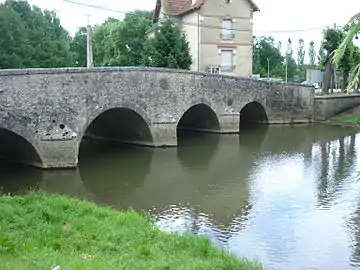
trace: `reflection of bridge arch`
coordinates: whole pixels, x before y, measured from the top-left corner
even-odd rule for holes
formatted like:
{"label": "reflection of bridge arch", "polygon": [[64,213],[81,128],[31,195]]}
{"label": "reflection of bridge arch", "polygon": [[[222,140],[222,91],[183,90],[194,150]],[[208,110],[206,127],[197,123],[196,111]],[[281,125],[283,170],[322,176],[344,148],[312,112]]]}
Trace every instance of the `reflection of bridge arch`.
{"label": "reflection of bridge arch", "polygon": [[254,150],[259,149],[262,143],[266,137],[266,135],[268,131],[268,126],[266,125],[260,125],[258,126],[253,126],[249,128],[242,130],[239,134],[239,143],[242,147]]}
{"label": "reflection of bridge arch", "polygon": [[152,148],[136,148],[138,151],[134,151],[135,146],[121,146],[111,143],[105,144],[93,144],[84,145],[83,155],[80,160],[79,167],[79,173],[82,181],[87,190],[93,194],[96,201],[103,203],[109,203],[115,206],[121,204],[121,208],[131,206],[132,203],[136,204],[131,197],[134,196],[138,189],[143,188],[145,179],[150,169],[150,165],[152,160],[153,152]]}
{"label": "reflection of bridge arch", "polygon": [[[190,170],[203,170],[204,168],[208,168],[211,161],[213,157],[217,150],[220,139],[221,134],[204,134],[203,136],[191,137],[185,140],[178,140],[177,155],[178,159],[183,166]],[[181,136],[187,136],[185,134]]]}
{"label": "reflection of bridge arch", "polygon": [[32,189],[36,189],[40,186],[42,179],[42,171],[31,167],[20,165],[12,162],[6,161],[1,161],[0,166],[0,193],[21,194],[26,192]]}

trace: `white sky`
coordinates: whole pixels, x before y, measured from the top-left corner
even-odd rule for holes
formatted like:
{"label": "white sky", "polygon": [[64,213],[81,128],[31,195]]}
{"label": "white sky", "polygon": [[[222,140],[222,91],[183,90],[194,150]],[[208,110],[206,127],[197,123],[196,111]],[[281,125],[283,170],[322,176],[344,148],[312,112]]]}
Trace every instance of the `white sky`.
{"label": "white sky", "polygon": [[[254,35],[270,35],[282,41],[284,50],[287,39],[290,37],[295,44],[293,48],[294,52],[296,58],[297,42],[299,38],[303,38],[306,45],[313,39],[317,50],[320,45],[322,34],[322,28],[326,26],[331,26],[335,23],[340,26],[344,25],[348,21],[351,16],[360,11],[360,0],[344,0],[330,4],[333,1],[325,0],[254,0],[261,10],[254,15]],[[87,20],[86,13],[91,14],[90,20],[92,25],[102,23],[106,18],[110,17],[122,18],[123,14],[90,8],[68,3],[63,0],[29,0],[29,3],[36,5],[44,9],[56,10],[61,20],[62,25],[73,35],[78,27],[86,25]],[[78,0],[78,2],[101,6],[121,11],[130,11],[136,9],[145,9],[150,10],[154,8],[156,0]],[[293,31],[298,30],[314,29],[319,28],[314,30],[304,31]],[[207,0],[210,1],[221,1],[219,0]]]}

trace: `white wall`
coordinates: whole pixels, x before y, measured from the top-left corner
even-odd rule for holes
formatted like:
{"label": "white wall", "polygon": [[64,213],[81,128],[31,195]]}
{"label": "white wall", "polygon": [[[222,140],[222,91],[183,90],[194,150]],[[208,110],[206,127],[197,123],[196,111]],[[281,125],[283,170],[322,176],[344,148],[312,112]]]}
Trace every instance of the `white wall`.
{"label": "white wall", "polygon": [[[194,71],[198,71],[198,65],[199,61],[198,56],[198,44],[201,43],[200,35],[199,37],[198,32],[199,34],[198,28],[198,16],[199,16],[197,12],[192,12],[182,17],[182,31],[186,34],[187,40],[189,43],[190,49],[190,53],[192,57],[192,64],[190,70]],[[200,16],[199,20],[201,20]]]}

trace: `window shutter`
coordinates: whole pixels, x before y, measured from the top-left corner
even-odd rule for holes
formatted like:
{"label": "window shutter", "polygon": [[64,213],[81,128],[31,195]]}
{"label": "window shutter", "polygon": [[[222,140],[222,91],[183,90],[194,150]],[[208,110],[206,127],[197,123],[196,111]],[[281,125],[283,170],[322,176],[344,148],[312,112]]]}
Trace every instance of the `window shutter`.
{"label": "window shutter", "polygon": [[222,50],[221,55],[221,66],[224,67],[232,67],[233,63],[232,58],[233,60],[233,54],[231,50]]}
{"label": "window shutter", "polygon": [[233,29],[232,23],[233,25],[232,20],[228,19],[224,19],[226,20],[222,20],[222,30],[221,28],[222,37],[229,38],[231,38],[232,34],[232,27]]}

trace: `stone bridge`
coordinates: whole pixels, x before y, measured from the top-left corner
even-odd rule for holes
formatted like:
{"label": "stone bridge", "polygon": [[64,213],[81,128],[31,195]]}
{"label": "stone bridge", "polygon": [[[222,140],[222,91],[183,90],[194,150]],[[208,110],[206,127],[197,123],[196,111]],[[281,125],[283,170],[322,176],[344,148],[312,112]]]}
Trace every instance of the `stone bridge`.
{"label": "stone bridge", "polygon": [[91,68],[31,69],[0,70],[0,155],[5,158],[43,168],[77,167],[80,143],[85,135],[94,139],[109,140],[156,147],[177,145],[177,131],[181,129],[197,131],[223,133],[238,133],[244,123],[283,123],[312,122],[314,118],[314,92],[312,88],[304,85],[268,82],[245,78],[201,73],[179,70],[125,67],[113,67],[109,68]]}

